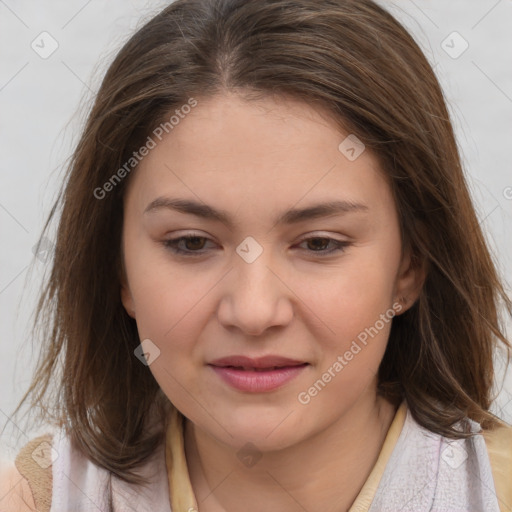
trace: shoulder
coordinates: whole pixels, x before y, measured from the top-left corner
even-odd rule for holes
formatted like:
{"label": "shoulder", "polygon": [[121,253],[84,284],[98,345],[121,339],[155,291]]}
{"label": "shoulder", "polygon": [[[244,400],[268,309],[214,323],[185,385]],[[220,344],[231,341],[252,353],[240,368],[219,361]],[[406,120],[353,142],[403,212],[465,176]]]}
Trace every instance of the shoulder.
{"label": "shoulder", "polygon": [[55,456],[55,451],[52,446],[52,434],[47,434],[33,439],[24,445],[18,453],[14,462],[7,465],[0,470],[0,507],[2,511],[11,512],[23,512],[28,511],[49,512],[51,503],[52,479],[52,466]]}
{"label": "shoulder", "polygon": [[500,506],[506,505],[504,510],[512,510],[512,426],[502,422],[498,427],[492,430],[483,430],[482,434],[485,440],[490,461],[496,489],[500,502]]}
{"label": "shoulder", "polygon": [[503,422],[493,430],[483,430],[482,434],[485,440],[489,455],[493,457],[494,460],[500,464],[499,468],[512,471],[512,425]]}

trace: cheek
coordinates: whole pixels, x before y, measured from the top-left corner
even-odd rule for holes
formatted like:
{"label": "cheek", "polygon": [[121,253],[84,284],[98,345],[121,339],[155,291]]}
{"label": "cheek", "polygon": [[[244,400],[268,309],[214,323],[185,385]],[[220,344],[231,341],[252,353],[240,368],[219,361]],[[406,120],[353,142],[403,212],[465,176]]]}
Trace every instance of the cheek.
{"label": "cheek", "polygon": [[210,271],[194,266],[171,264],[165,254],[156,254],[154,248],[145,255],[140,255],[133,261],[131,287],[135,303],[137,327],[140,339],[150,339],[158,348],[160,352],[159,358],[150,366],[151,372],[171,401],[179,402],[184,389],[194,394],[198,394],[193,377],[204,363],[204,354],[198,341],[214,312],[211,299],[213,290],[220,277]]}
{"label": "cheek", "polygon": [[139,283],[135,291],[136,303],[136,319],[140,340],[149,339],[158,347],[159,355],[148,368],[161,388],[172,403],[183,410],[190,410],[190,396],[200,398],[203,392],[194,377],[197,373],[197,369],[202,363],[202,355],[198,348],[197,341],[200,337],[203,326],[210,313],[205,310],[206,302],[204,298],[205,290],[194,285],[193,281],[174,275],[159,272],[153,266],[153,274]]}
{"label": "cheek", "polygon": [[320,290],[313,286],[307,295],[308,301],[312,301],[312,307],[331,329],[337,333],[348,332],[352,333],[356,330],[373,324],[379,317],[381,313],[385,313],[392,306],[393,278],[393,269],[379,264],[373,265],[362,256],[358,261],[344,267],[334,276],[330,279],[328,285]]}
{"label": "cheek", "polygon": [[163,348],[171,346],[177,349],[187,347],[201,329],[203,316],[207,314],[204,309],[206,303],[204,295],[208,289],[203,281],[202,286],[197,286],[194,280],[189,280],[168,274],[155,272],[154,276],[148,276],[135,290],[134,294],[136,306],[136,320],[140,335],[159,341]]}
{"label": "cheek", "polygon": [[318,329],[315,334],[317,346],[318,362],[315,376],[302,390],[303,398],[310,400],[318,414],[326,414],[320,411],[332,411],[333,416],[339,410],[350,406],[376,378],[380,364],[385,352],[393,319],[395,314],[389,301],[392,287],[386,273],[379,271],[372,271],[346,274],[333,281],[327,291],[311,295],[314,310],[329,329],[324,326]]}
{"label": "cheek", "polygon": [[346,362],[342,362],[344,369],[336,381],[351,382],[355,385],[366,377],[360,371],[366,369],[371,373],[375,373],[384,354],[395,312],[391,309],[393,302],[393,287],[398,255],[395,249],[369,247],[359,251],[357,258],[347,258],[342,266],[320,287],[312,285],[305,295],[308,299],[306,303],[322,322],[322,336],[318,329],[316,338],[321,346],[320,370],[330,368],[337,360],[337,356],[342,356]]}
{"label": "cheek", "polygon": [[141,236],[132,238],[127,245],[126,259],[128,271],[128,279],[136,313],[136,320],[141,336],[163,340],[182,326],[183,319],[187,320],[186,316],[194,313],[208,285],[208,278],[206,273],[202,282],[196,273],[188,271],[186,267],[171,262],[171,256],[167,254],[165,249]]}

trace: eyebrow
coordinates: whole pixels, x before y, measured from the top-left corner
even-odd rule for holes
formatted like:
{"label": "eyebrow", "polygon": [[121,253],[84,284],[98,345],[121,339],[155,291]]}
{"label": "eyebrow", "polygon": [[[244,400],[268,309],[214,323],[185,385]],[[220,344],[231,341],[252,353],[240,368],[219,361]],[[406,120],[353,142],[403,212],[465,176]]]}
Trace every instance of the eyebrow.
{"label": "eyebrow", "polygon": [[[352,201],[344,200],[339,200],[316,204],[303,208],[296,208],[290,209],[281,214],[275,221],[275,224],[282,225],[289,225],[298,223],[309,220],[354,212],[365,212],[370,209],[364,204]],[[150,213],[162,209],[171,209],[182,213],[194,215],[201,218],[220,222],[229,227],[233,227],[233,221],[228,211],[216,209],[204,203],[198,202],[194,200],[165,197],[158,197],[150,203],[144,210],[144,214]]]}

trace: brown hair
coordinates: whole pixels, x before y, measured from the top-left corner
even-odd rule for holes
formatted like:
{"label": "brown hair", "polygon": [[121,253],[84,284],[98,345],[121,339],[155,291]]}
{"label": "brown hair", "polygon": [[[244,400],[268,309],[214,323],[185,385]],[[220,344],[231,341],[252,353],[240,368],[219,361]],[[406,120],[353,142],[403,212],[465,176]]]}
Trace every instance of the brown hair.
{"label": "brown hair", "polygon": [[[455,439],[469,436],[453,426],[467,416],[491,429],[499,422],[489,411],[494,373],[492,355],[499,339],[511,357],[499,314],[500,305],[512,316],[512,304],[500,282],[471,201],[443,94],[432,68],[411,36],[394,17],[370,0],[177,0],[144,25],[121,49],[105,75],[68,170],[67,178],[44,230],[61,207],[53,266],[37,309],[36,324],[42,328],[44,343],[38,369],[22,403],[31,397],[32,406],[46,403],[45,414],[65,426],[86,457],[129,482],[140,482],[133,469],[148,458],[164,437],[161,430],[148,434],[146,422],[152,407],[164,418],[167,401],[148,368],[133,355],[140,342],[135,323],[124,310],[120,298],[121,255],[120,242],[123,218],[123,192],[129,177],[118,181],[101,200],[94,195],[147,139],[154,129],[193,97],[200,99],[233,90],[249,99],[274,94],[287,95],[327,109],[342,129],[356,135],[378,158],[391,185],[399,215],[404,248],[411,247],[416,265],[424,265],[428,273],[420,297],[404,314],[394,318],[388,345],[379,372],[379,392],[395,403],[405,398],[415,420],[429,430]],[[61,376],[52,377],[60,367]]]}

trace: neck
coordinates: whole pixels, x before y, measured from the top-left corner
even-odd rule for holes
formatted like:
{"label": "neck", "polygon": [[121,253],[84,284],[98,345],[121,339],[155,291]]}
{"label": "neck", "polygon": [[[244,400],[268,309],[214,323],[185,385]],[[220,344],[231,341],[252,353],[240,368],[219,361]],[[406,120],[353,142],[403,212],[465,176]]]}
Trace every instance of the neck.
{"label": "neck", "polygon": [[238,449],[219,442],[187,420],[185,426],[185,449],[190,478],[200,512],[231,512],[237,510],[248,512],[258,512],[262,510],[279,510],[283,512],[301,512],[305,510],[348,511],[355,500],[375,464],[396,411],[395,406],[374,394],[367,397],[362,397],[333,424],[299,443],[285,449],[264,453],[262,458],[254,466],[246,468],[236,458]]}

